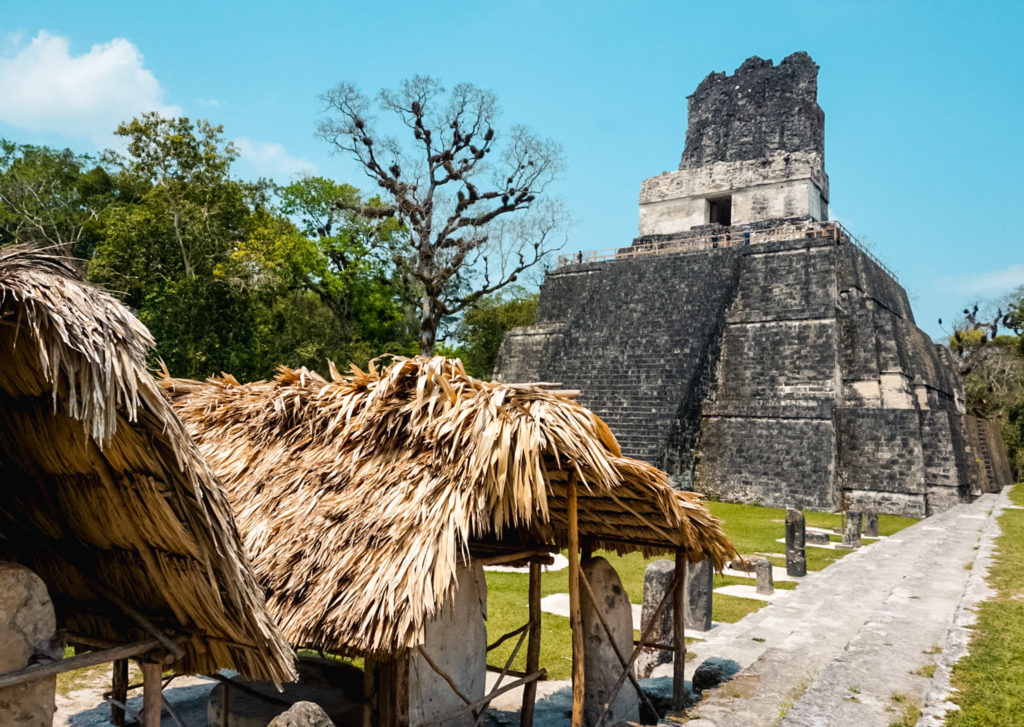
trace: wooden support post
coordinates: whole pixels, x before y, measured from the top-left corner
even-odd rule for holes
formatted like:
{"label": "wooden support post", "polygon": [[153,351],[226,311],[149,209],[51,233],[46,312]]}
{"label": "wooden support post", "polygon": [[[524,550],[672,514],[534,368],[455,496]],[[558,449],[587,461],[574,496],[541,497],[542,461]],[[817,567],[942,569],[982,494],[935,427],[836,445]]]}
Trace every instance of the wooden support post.
{"label": "wooden support post", "polygon": [[142,661],[141,666],[143,677],[143,721],[141,727],[160,727],[162,706],[162,676],[160,663]]}
{"label": "wooden support post", "polygon": [[673,592],[673,688],[672,709],[681,710],[685,708],[685,659],[686,653],[684,620],[685,622],[685,586],[687,567],[687,558],[684,550],[677,550],[675,557],[675,580]]}
{"label": "wooden support post", "polygon": [[568,508],[569,544],[568,548],[570,612],[572,639],[572,727],[583,727],[584,691],[584,660],[579,578],[580,574],[577,483],[577,475],[574,469],[569,478],[567,492]]}
{"label": "wooden support post", "polygon": [[[128,660],[120,659],[112,662],[112,683],[111,698],[121,705],[126,703],[129,683],[128,676]],[[117,727],[123,727],[125,723],[125,712],[122,706],[111,702],[111,723]]]}
{"label": "wooden support post", "polygon": [[377,688],[376,680],[377,678],[377,671],[376,662],[367,656],[364,660],[363,681],[363,696],[364,700],[363,707],[362,727],[373,727],[377,720],[376,710]]}
{"label": "wooden support post", "polygon": [[[539,664],[541,629],[541,564],[535,561],[530,563],[528,600],[530,624],[528,640],[525,672],[530,675],[538,669]],[[522,706],[520,716],[520,727],[532,727],[535,707],[537,685],[536,681],[531,681],[524,686]]]}
{"label": "wooden support post", "polygon": [[388,661],[379,663],[379,679],[377,691],[380,727],[409,727],[410,722],[409,707],[409,673],[410,651],[407,649],[397,653]]}

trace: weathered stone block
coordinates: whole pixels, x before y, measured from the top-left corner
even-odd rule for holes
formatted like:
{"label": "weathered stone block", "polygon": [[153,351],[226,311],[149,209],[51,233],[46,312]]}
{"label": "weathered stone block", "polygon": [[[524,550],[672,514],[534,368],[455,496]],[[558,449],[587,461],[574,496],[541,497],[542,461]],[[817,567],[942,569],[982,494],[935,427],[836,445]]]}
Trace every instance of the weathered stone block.
{"label": "weathered stone block", "polygon": [[739,665],[735,660],[716,657],[710,657],[700,664],[694,672],[692,682],[694,691],[700,692],[714,687],[733,678],[741,670]]}
{"label": "weathered stone block", "polygon": [[[484,696],[486,675],[486,583],[482,567],[474,565],[460,567],[457,572],[457,589],[453,597],[446,602],[437,616],[426,624],[426,634],[423,647],[432,659],[459,687],[460,691],[473,701]],[[414,652],[410,659],[409,674],[410,723],[415,724],[435,718],[462,705],[462,701],[449,685],[419,654]],[[470,715],[445,722],[450,727],[472,726],[474,718]]]}
{"label": "weathered stone block", "polygon": [[[642,634],[651,621],[657,607],[671,587],[675,571],[674,562],[667,560],[656,560],[649,564],[645,570],[642,612],[640,628]],[[637,677],[644,678],[649,677],[655,666],[672,662],[672,651],[645,646],[636,660]],[[651,642],[668,645],[672,643],[673,625],[671,599],[660,614],[649,638]]]}
{"label": "weathered stone block", "polygon": [[756,564],[756,593],[769,595],[774,593],[773,568],[772,564],[767,558],[760,558]]}
{"label": "weathered stone block", "polygon": [[860,547],[861,543],[862,513],[855,511],[848,511],[844,513],[844,527],[842,547],[855,549]]}
{"label": "weathered stone block", "polygon": [[787,507],[785,528],[786,538],[786,561],[787,575],[795,577],[802,577],[806,575],[806,553],[805,548],[806,528],[805,519],[801,511]]}
{"label": "weathered stone block", "polygon": [[[633,648],[633,629],[631,605],[627,594],[615,570],[605,558],[595,557],[582,562],[582,577],[586,577],[597,600],[593,599],[581,582],[581,608],[584,650],[584,725],[594,725],[600,716],[622,671],[622,665],[612,644],[617,645],[619,652],[627,659]],[[639,697],[628,680],[619,691],[606,718],[606,725],[626,720],[639,720]],[[601,622],[602,616],[610,629],[610,637]]]}
{"label": "weathered stone block", "polygon": [[266,727],[335,727],[334,723],[323,709],[313,702],[303,701],[296,703],[290,708],[273,719]]}
{"label": "weathered stone block", "polygon": [[[60,658],[63,650],[55,645],[56,627],[55,612],[46,587],[41,578],[24,566],[0,561],[0,674],[16,671],[28,665],[34,657]],[[0,689],[0,725],[15,727],[51,727],[55,707],[55,676]]]}
{"label": "weathered stone block", "polygon": [[713,570],[710,560],[706,559],[696,563],[689,563],[687,569],[684,623],[685,627],[701,631],[709,631],[712,627],[713,575]]}
{"label": "weathered stone block", "polygon": [[805,540],[806,544],[828,546],[830,542],[829,534],[816,531],[807,530],[805,534]]}
{"label": "weathered stone block", "polygon": [[864,511],[863,532],[864,537],[878,537],[879,532],[878,525],[878,513],[870,510],[865,512]]}

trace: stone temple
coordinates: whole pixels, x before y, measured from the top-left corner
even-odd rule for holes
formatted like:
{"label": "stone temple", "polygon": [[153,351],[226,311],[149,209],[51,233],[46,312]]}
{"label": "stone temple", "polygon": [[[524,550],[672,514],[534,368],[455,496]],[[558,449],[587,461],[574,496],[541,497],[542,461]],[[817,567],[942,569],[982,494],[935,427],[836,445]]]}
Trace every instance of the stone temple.
{"label": "stone temple", "polygon": [[829,185],[824,166],[824,114],[817,102],[817,66],[807,53],[796,52],[779,63],[750,57],[732,75],[710,73],[689,98],[685,147],[679,169],[644,180],[640,192],[639,235],[628,247],[563,256],[542,285],[536,325],[510,330],[500,351],[494,377],[507,382],[554,382],[581,392],[579,401],[605,418],[626,453],[665,468],[677,486],[724,500],[825,510],[850,508],[923,517],[1009,483],[1009,470],[997,434],[987,423],[964,414],[962,383],[950,354],[916,326],[905,291],[892,273],[828,215]]}

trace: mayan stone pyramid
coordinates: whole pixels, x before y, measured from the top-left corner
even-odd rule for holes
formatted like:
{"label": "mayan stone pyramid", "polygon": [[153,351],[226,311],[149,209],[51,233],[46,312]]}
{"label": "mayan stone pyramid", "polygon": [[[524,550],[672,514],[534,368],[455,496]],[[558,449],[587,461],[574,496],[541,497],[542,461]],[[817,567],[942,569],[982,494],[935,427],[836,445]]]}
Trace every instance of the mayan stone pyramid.
{"label": "mayan stone pyramid", "polygon": [[678,169],[644,180],[640,194],[639,235],[630,245],[603,253],[579,253],[562,257],[543,283],[536,325],[510,331],[502,346],[494,376],[508,382],[555,382],[581,392],[580,401],[605,419],[627,454],[665,468],[677,486],[729,501],[829,510],[849,508],[923,517],[1002,486],[1008,474],[996,434],[986,423],[964,414],[962,384],[950,355],[916,326],[907,295],[892,273],[828,215],[829,187],[824,165],[824,114],[817,102],[817,64],[801,51],[776,64],[754,56],[732,74],[710,73],[689,98],[685,149]]}

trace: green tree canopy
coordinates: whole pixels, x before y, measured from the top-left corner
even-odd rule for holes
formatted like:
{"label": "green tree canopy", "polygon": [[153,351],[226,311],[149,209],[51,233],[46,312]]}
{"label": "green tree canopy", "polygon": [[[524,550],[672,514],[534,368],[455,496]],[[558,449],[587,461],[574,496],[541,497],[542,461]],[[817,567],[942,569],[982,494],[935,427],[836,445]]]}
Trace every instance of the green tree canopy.
{"label": "green tree canopy", "polygon": [[102,229],[101,215],[119,197],[116,181],[98,161],[89,156],[77,154],[68,149],[60,150],[0,140],[0,244],[25,243],[57,248],[66,254],[81,258],[89,258]]}
{"label": "green tree canopy", "polygon": [[998,304],[985,305],[991,314],[979,313],[982,307],[976,304],[964,310],[963,317],[957,324],[948,342],[950,349],[958,358],[965,391],[965,405],[968,413],[996,421],[1000,426],[1011,463],[1017,477],[1024,473],[1024,336],[1020,335],[1024,327],[1024,288],[1020,288]]}
{"label": "green tree canopy", "polygon": [[512,286],[496,294],[482,298],[475,307],[467,311],[457,330],[458,338],[464,343],[458,352],[470,374],[486,380],[491,379],[501,344],[507,331],[514,327],[530,325],[535,322],[539,296],[519,286]]}
{"label": "green tree canopy", "polygon": [[415,352],[415,316],[406,279],[395,273],[394,257],[409,241],[399,221],[338,209],[339,198],[369,210],[382,205],[379,199],[363,199],[358,189],[317,176],[279,187],[269,181],[245,182],[232,177],[232,165],[238,154],[219,127],[207,121],[147,114],[118,126],[123,151],[105,153],[100,160],[70,152],[0,141],[0,244],[27,242],[57,247],[84,260],[91,281],[121,296],[153,333],[158,345],[153,359],[162,358],[172,375],[199,378],[227,371],[242,379],[266,378],[280,364],[325,370],[328,358],[343,368],[382,354]]}

